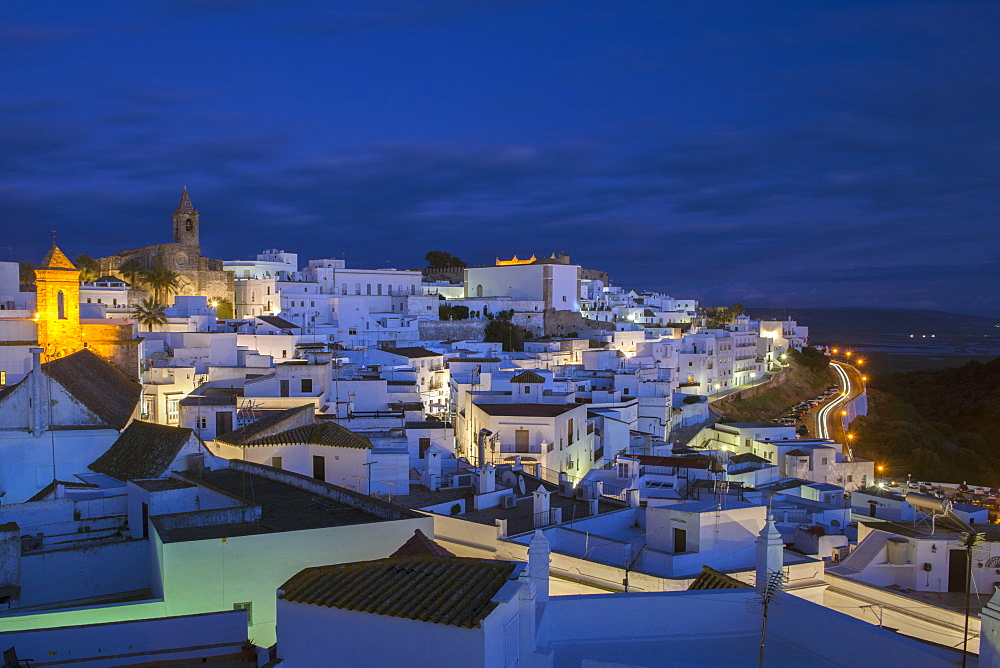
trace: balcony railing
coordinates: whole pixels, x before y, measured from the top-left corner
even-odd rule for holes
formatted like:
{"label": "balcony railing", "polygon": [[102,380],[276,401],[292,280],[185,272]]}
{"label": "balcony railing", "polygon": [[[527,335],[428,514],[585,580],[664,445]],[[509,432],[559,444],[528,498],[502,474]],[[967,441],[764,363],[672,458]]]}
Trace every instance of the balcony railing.
{"label": "balcony railing", "polygon": [[542,449],[541,445],[522,445],[506,443],[500,443],[500,453],[531,454],[542,454]]}

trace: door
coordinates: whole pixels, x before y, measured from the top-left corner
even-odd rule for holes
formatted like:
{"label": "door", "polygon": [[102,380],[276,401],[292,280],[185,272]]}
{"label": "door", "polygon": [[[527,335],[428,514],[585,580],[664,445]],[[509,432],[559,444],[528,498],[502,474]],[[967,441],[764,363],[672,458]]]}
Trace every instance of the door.
{"label": "door", "polygon": [[674,544],[674,553],[681,553],[686,552],[686,530],[677,528],[673,528]]}
{"label": "door", "polygon": [[232,417],[232,413],[227,411],[228,412],[220,412],[216,413],[216,436],[227,434],[233,430],[232,425],[233,420]]}
{"label": "door", "polygon": [[959,550],[949,550],[949,565],[948,592],[966,592],[966,587],[967,569],[968,565],[967,561],[968,557],[966,550],[957,549]]}
{"label": "door", "polygon": [[280,380],[280,397],[289,397],[289,380],[285,380]]}
{"label": "door", "polygon": [[869,501],[870,509],[869,511],[870,517],[875,518],[876,516],[877,503],[874,501]]}
{"label": "door", "polygon": [[525,429],[515,430],[515,451],[521,453],[525,453],[529,452],[529,430]]}
{"label": "door", "polygon": [[325,481],[325,456],[313,456],[313,477],[320,481]]}

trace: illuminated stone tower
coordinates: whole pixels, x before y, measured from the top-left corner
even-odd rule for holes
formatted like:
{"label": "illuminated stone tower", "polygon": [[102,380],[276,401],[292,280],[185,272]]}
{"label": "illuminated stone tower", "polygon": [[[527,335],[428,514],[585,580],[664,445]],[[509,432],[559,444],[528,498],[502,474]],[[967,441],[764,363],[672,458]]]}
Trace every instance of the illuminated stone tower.
{"label": "illuminated stone tower", "polygon": [[200,246],[199,233],[199,214],[192,204],[188,192],[185,186],[178,206],[173,215],[174,243],[193,246]]}
{"label": "illuminated stone tower", "polygon": [[71,354],[83,348],[83,341],[79,307],[79,271],[59,248],[53,245],[39,267],[35,268],[35,280],[37,292],[36,318],[39,347],[43,348],[43,362]]}

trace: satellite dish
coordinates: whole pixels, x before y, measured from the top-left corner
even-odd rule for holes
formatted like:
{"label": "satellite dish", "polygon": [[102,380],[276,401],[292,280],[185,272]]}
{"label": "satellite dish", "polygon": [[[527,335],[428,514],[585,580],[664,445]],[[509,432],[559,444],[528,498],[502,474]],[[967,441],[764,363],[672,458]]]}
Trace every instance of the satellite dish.
{"label": "satellite dish", "polygon": [[526,493],[526,485],[523,476],[519,475],[517,477],[517,487],[520,493],[523,495]]}
{"label": "satellite dish", "polygon": [[518,477],[513,471],[507,470],[502,472],[500,476],[500,480],[501,484],[505,485],[513,489],[518,486]]}

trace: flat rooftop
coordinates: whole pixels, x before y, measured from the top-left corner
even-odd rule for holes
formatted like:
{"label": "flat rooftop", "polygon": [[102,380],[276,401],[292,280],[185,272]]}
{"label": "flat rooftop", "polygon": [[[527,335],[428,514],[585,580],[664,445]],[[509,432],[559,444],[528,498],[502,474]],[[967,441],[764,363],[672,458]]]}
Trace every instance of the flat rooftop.
{"label": "flat rooftop", "polygon": [[255,474],[227,468],[206,472],[201,479],[192,481],[220,491],[242,500],[248,505],[262,507],[259,521],[196,525],[198,512],[192,514],[192,526],[169,526],[163,516],[151,518],[163,543],[180,542],[354,525],[413,518],[422,516],[405,509],[357,495],[369,502],[396,509],[395,516],[383,517],[356,506],[308,490],[289,483],[277,481]]}

